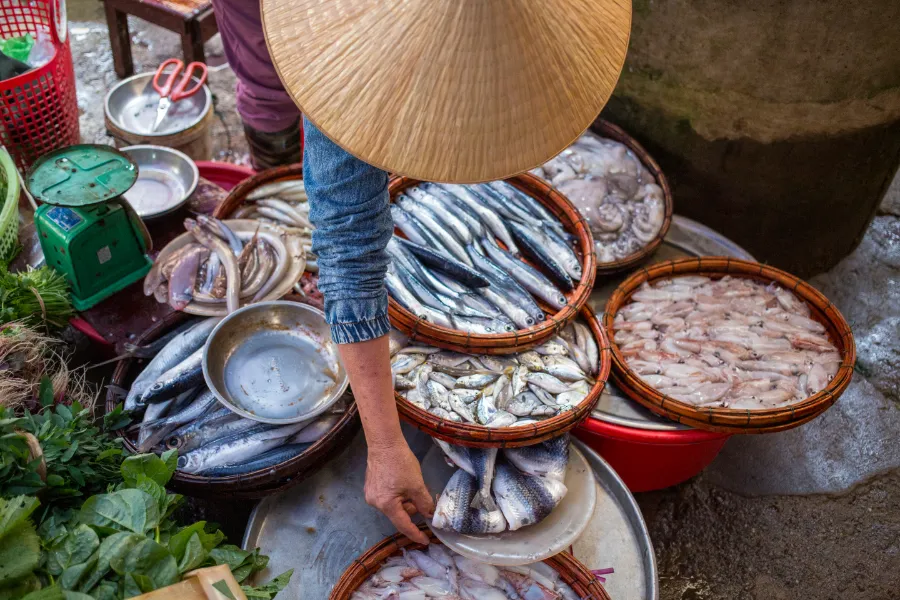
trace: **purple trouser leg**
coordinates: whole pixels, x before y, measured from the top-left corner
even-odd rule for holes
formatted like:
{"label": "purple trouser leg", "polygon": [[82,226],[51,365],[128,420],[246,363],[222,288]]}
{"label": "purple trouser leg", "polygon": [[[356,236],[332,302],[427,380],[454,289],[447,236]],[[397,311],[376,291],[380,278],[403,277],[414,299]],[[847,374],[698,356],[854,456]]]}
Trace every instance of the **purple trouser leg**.
{"label": "purple trouser leg", "polygon": [[237,101],[237,110],[245,124],[258,131],[270,133],[279,132],[296,123],[301,113],[284,89],[272,62],[265,42],[260,15],[259,0],[213,0],[217,24],[223,43],[226,57],[238,80],[236,89]]}

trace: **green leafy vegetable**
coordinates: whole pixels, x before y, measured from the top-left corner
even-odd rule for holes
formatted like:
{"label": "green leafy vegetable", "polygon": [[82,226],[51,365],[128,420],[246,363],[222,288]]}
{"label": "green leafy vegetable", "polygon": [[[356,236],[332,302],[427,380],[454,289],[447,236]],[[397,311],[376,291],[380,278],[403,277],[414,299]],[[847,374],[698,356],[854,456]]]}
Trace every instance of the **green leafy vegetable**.
{"label": "green leafy vegetable", "polygon": [[287,586],[294,570],[292,569],[276,577],[266,584],[257,587],[247,586],[241,586],[248,599],[255,598],[270,600]]}
{"label": "green leafy vegetable", "polygon": [[0,323],[22,320],[29,324],[45,324],[57,327],[64,327],[74,312],[69,295],[67,282],[63,276],[47,266],[18,273],[11,273],[5,264],[0,263]]}
{"label": "green leafy vegetable", "polygon": [[28,517],[39,505],[35,499],[21,496],[10,499],[0,499],[0,586],[5,587],[14,586],[21,580],[30,576],[39,565],[41,558],[40,538]]}
{"label": "green leafy vegetable", "polygon": [[[120,478],[119,468],[122,453],[120,440],[112,438],[93,425],[90,412],[76,402],[70,407],[63,405],[50,406],[37,413],[28,413],[17,419],[6,407],[0,407],[0,496],[33,495],[43,491],[42,500],[45,504],[62,507],[76,503],[81,496],[103,491]],[[47,482],[42,481],[37,472],[41,460],[31,459],[29,447],[19,430],[31,433],[39,440],[47,470]],[[52,402],[52,386],[49,393]]]}
{"label": "green leafy vegetable", "polygon": [[136,489],[124,489],[112,493],[93,496],[86,501],[82,507],[79,518],[82,523],[92,526],[102,533],[113,533],[117,531],[129,531],[141,534],[159,526],[160,520],[159,506],[157,500],[144,491]]}

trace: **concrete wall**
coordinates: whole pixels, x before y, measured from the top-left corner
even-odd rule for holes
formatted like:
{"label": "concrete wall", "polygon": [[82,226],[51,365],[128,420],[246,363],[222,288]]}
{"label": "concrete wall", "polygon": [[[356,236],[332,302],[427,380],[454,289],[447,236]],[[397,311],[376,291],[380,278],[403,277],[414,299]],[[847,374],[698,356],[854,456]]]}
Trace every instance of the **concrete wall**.
{"label": "concrete wall", "polygon": [[858,244],[900,162],[900,3],[896,0],[635,0],[633,30],[627,63],[614,96],[602,116],[625,127],[655,155],[674,184],[676,212],[700,220],[738,241],[762,260],[804,276],[832,267]]}

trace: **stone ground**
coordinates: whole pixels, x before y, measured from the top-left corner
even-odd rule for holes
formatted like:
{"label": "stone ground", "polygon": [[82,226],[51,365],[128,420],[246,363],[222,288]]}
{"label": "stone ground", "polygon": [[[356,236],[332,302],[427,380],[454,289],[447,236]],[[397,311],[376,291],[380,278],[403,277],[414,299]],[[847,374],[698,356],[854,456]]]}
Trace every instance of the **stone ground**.
{"label": "stone ground", "polygon": [[[807,599],[884,600],[900,598],[900,444],[895,443],[900,427],[900,178],[896,180],[860,246],[834,269],[811,279],[844,313],[855,333],[859,358],[854,379],[842,399],[820,419],[786,433],[732,438],[710,468],[693,480],[670,489],[637,495],[652,537],[660,569],[662,600],[770,600]],[[102,97],[116,80],[101,4],[95,0],[75,0],[68,6],[84,142],[111,143],[103,124]],[[245,163],[246,148],[234,106],[234,76],[225,65],[212,71],[209,80],[216,99],[218,119],[213,130],[217,159]],[[135,20],[132,23],[136,72],[151,71],[165,58],[181,55],[176,36]],[[220,43],[216,37],[207,46],[211,64],[222,63]],[[224,524],[237,540],[243,527],[240,521],[228,517]],[[236,513],[244,518],[250,508],[241,506]]]}

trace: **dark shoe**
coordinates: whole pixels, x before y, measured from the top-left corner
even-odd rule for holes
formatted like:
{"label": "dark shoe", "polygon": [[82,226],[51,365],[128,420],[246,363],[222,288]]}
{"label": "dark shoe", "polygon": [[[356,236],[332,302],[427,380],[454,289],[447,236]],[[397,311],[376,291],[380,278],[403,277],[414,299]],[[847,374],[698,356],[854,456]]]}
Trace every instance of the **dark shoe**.
{"label": "dark shoe", "polygon": [[249,146],[251,164],[254,169],[259,171],[275,167],[298,163],[302,162],[301,132],[299,118],[296,123],[281,131],[272,133],[262,132],[252,128],[245,123],[244,128],[245,136]]}

